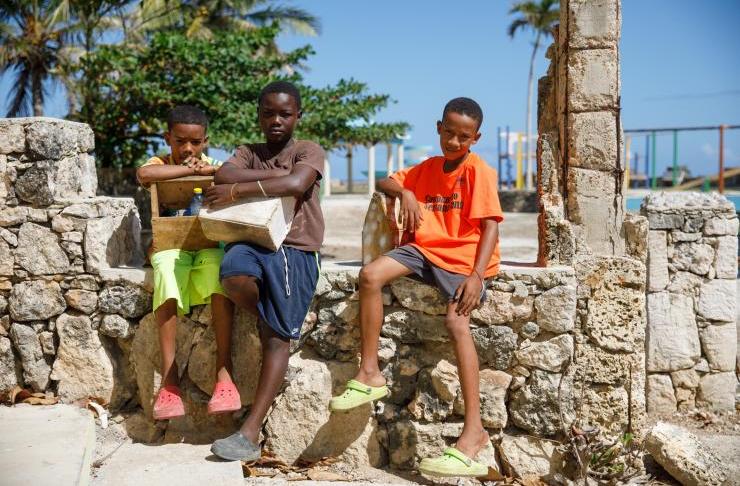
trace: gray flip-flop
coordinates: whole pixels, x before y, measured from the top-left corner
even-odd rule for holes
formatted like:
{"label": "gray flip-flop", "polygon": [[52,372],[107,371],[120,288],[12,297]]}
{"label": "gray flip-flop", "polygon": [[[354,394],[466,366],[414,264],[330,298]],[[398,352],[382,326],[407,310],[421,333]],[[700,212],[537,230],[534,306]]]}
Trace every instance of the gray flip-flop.
{"label": "gray flip-flop", "polygon": [[213,454],[225,460],[234,461],[238,460],[248,462],[254,461],[260,458],[261,454],[260,448],[244,436],[238,431],[233,434],[225,438],[214,441],[210,449]]}

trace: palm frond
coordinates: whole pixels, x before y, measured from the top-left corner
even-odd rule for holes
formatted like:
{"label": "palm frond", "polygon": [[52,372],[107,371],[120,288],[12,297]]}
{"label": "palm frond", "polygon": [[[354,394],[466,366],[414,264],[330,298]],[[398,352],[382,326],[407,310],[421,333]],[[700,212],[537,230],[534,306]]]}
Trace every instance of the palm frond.
{"label": "palm frond", "polygon": [[6,115],[8,118],[27,115],[31,112],[30,71],[27,69],[20,68],[17,75],[10,92],[11,103]]}
{"label": "palm frond", "polygon": [[314,36],[321,33],[321,23],[318,18],[304,10],[299,8],[278,5],[276,6],[269,6],[261,10],[254,11],[248,14],[246,17],[261,25],[275,21],[286,24],[292,30],[297,33]]}

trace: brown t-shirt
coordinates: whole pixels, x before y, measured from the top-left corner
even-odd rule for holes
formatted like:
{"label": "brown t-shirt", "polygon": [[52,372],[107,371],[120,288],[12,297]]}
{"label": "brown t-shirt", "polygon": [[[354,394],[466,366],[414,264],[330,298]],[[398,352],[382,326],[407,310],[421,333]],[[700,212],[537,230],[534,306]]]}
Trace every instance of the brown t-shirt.
{"label": "brown t-shirt", "polygon": [[323,176],[324,161],[325,155],[323,149],[314,142],[302,140],[291,140],[283,150],[276,154],[272,154],[265,143],[241,145],[237,148],[233,156],[224,163],[245,169],[261,169],[266,170],[280,168],[291,168],[298,164],[305,164],[314,169],[318,174],[315,181],[297,202],[296,210],[290,230],[283,244],[305,251],[319,251],[323,241],[324,233],[324,221],[319,199],[320,181]]}

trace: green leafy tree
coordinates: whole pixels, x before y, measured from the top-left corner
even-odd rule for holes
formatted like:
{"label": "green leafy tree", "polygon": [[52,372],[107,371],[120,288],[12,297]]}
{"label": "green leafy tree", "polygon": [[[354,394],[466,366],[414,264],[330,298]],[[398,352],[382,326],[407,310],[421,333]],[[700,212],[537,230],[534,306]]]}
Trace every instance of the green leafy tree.
{"label": "green leafy tree", "polygon": [[527,189],[533,189],[533,176],[529,142],[531,133],[531,118],[534,78],[534,67],[537,52],[544,38],[550,36],[553,28],[559,20],[559,0],[536,0],[532,1],[515,2],[509,13],[518,15],[508,27],[508,35],[513,38],[519,30],[532,30],[535,35],[529,69],[526,116],[526,132],[525,139],[527,143],[526,184]]}
{"label": "green leafy tree", "polygon": [[[211,120],[209,130],[211,145],[230,149],[241,143],[260,141],[262,136],[257,123],[257,98],[262,86],[276,79],[288,79],[300,86],[304,99],[304,116],[298,136],[315,140],[328,149],[336,148],[346,141],[369,136],[362,131],[348,125],[348,120],[369,119],[390,102],[386,95],[368,95],[364,84],[351,80],[320,89],[303,86],[299,73],[286,74],[285,66],[295,66],[304,61],[313,52],[309,46],[283,53],[269,49],[279,31],[278,25],[239,32],[218,33],[211,39],[189,38],[182,33],[164,32],[154,35],[149,45],[126,49],[110,46],[103,47],[83,59],[81,68],[85,78],[93,81],[84,97],[90,101],[79,114],[79,119],[90,124],[96,136],[96,157],[102,166],[130,166],[159,147],[167,112],[175,105],[185,103],[203,107]],[[405,123],[377,125],[373,136],[384,138],[383,130],[391,131],[408,128]]]}
{"label": "green leafy tree", "polygon": [[9,106],[6,116],[10,117],[27,115],[42,116],[47,82],[58,82],[63,74],[59,67],[69,60],[69,52],[64,48],[72,43],[74,30],[59,13],[60,0],[0,0],[0,74],[13,76],[12,88],[8,94]]}

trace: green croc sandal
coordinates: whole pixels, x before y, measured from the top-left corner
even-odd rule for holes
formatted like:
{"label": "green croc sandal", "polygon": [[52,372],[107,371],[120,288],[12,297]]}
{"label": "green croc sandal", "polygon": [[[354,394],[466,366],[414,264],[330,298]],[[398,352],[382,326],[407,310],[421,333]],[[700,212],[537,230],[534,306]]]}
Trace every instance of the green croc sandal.
{"label": "green croc sandal", "polygon": [[431,476],[444,477],[480,477],[488,475],[488,467],[473,460],[455,448],[446,448],[442,456],[434,458],[425,458],[420,462],[419,471],[424,474]]}
{"label": "green croc sandal", "polygon": [[352,409],[362,405],[389,395],[389,390],[387,386],[373,387],[362,383],[356,380],[349,380],[346,385],[346,389],[342,395],[332,398],[329,405],[330,411],[343,411]]}

